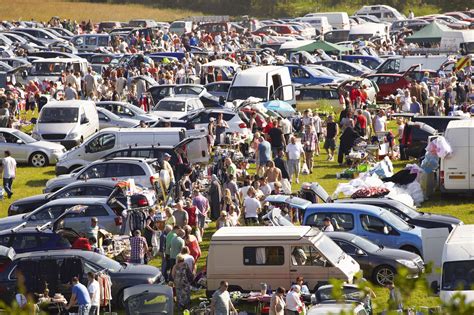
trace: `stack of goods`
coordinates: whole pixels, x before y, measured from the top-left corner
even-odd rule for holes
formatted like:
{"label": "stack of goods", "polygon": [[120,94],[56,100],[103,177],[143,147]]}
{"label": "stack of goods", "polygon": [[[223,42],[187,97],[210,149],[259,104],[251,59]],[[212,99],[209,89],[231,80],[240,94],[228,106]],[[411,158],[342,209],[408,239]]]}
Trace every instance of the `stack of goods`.
{"label": "stack of goods", "polygon": [[371,187],[367,188],[361,188],[359,189],[351,195],[351,198],[375,198],[382,197],[390,193],[390,190],[384,187]]}

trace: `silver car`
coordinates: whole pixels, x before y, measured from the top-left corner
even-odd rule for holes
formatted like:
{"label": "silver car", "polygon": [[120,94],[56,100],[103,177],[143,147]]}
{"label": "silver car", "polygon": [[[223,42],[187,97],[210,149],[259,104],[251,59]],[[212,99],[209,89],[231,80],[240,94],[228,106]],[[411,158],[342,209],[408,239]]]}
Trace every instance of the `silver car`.
{"label": "silver car", "polygon": [[99,226],[111,233],[116,234],[120,233],[122,221],[122,216],[116,213],[107,203],[108,198],[102,197],[100,198],[69,198],[53,200],[49,202],[30,213],[24,214],[20,214],[0,219],[0,230],[10,229],[19,225],[25,222],[27,227],[35,227],[43,225],[49,222],[54,223],[68,209],[78,205],[83,205],[88,207],[82,213],[73,212],[69,213],[62,217],[64,227],[70,228],[79,233],[87,233],[90,224],[90,220],[93,216],[98,218]]}
{"label": "silver car", "polygon": [[65,147],[58,143],[54,143],[45,141],[39,141],[24,133],[16,129],[10,128],[0,128],[0,150],[3,151],[8,150],[16,161],[29,164],[36,167],[42,167],[51,164],[55,164],[66,151]]}
{"label": "silver car", "polygon": [[137,121],[143,120],[145,123],[150,124],[156,122],[158,116],[148,113],[143,110],[139,107],[132,104],[123,102],[107,101],[96,102],[96,106],[99,107],[104,108],[117,115],[118,116],[130,119],[139,120]]}
{"label": "silver car", "polygon": [[139,123],[139,121],[130,118],[120,117],[117,115],[104,108],[98,107],[97,106],[97,110],[99,119],[99,129],[110,128],[108,127],[128,128],[132,128],[136,127]]}

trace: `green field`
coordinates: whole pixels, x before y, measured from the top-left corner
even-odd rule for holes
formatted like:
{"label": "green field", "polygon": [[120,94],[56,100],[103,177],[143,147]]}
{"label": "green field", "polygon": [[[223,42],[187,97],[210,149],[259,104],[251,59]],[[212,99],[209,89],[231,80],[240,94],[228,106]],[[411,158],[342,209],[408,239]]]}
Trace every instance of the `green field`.
{"label": "green field", "polygon": [[[11,201],[21,198],[41,193],[44,186],[47,180],[55,176],[53,166],[42,168],[37,168],[21,165],[17,171],[17,177],[13,185],[14,194],[11,200],[5,199],[0,202],[0,217],[6,216],[8,207]],[[474,203],[470,197],[458,196],[447,197],[435,194],[432,198],[422,204],[421,210],[429,212],[454,215],[462,220],[467,224],[474,224]],[[338,166],[336,162],[330,162],[326,161],[326,154],[324,153],[315,159],[315,168],[312,175],[303,175],[299,180],[310,182],[318,182],[331,194],[336,188],[338,184],[347,181],[336,179],[336,173],[340,172],[344,169]],[[410,306],[435,306],[438,302],[438,298],[427,296],[426,291],[417,287],[409,295],[408,300],[405,300],[405,305]],[[201,246],[203,254],[198,263],[198,267],[202,268],[205,264],[210,238],[215,229],[215,225],[211,224],[204,237],[204,240]],[[377,286],[374,290],[377,295],[375,302],[377,310],[383,310],[386,306],[388,295],[386,290]],[[398,170],[404,167],[407,161],[396,161],[393,165]],[[193,292],[195,302],[197,297],[204,295],[204,291]],[[160,261],[156,258],[151,264],[158,266],[160,265]],[[294,184],[292,188],[295,191],[299,189],[298,185]],[[389,126],[394,127],[393,121]]]}

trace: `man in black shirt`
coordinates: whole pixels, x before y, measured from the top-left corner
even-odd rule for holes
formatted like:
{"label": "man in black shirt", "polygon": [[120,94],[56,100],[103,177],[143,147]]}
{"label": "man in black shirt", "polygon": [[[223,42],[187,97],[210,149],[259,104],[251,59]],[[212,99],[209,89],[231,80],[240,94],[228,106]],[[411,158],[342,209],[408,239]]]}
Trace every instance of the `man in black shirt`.
{"label": "man in black shirt", "polygon": [[286,145],[286,143],[283,132],[276,122],[274,122],[273,127],[268,131],[268,135],[271,146],[272,153],[274,157],[277,155],[278,150],[283,149]]}
{"label": "man in black shirt", "polygon": [[288,170],[287,161],[283,159],[284,151],[281,149],[279,149],[276,158],[274,158],[275,167],[276,167],[280,170],[282,174],[282,178],[290,180],[290,178]]}

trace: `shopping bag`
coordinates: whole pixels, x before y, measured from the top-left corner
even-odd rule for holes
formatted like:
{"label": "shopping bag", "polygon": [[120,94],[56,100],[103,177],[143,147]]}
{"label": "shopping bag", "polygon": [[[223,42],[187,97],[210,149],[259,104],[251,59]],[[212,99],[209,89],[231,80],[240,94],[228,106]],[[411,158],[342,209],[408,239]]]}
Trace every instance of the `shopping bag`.
{"label": "shopping bag", "polygon": [[307,166],[306,162],[304,162],[301,170],[301,174],[306,175],[308,175],[310,173],[309,170],[308,166]]}

